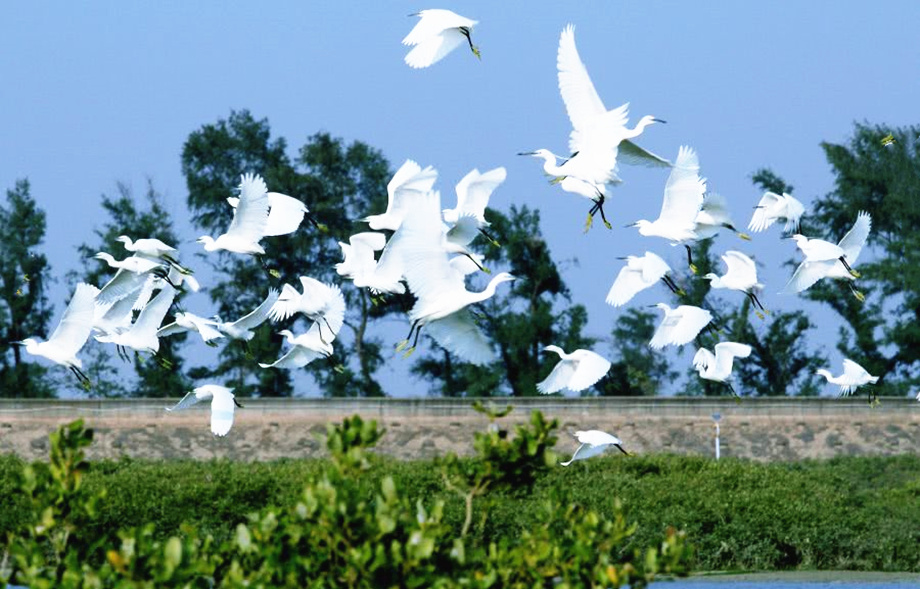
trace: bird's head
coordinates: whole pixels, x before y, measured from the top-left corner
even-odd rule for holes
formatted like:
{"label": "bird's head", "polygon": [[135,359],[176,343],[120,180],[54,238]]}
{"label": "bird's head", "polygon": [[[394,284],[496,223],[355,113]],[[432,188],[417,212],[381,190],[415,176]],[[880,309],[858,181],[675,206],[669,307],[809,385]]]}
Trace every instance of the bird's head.
{"label": "bird's head", "polygon": [[545,161],[556,163],[555,162],[558,157],[547,149],[539,149],[535,151],[519,152],[518,155],[530,156],[542,159]]}
{"label": "bird's head", "polygon": [[542,351],[547,352],[553,352],[561,356],[565,353],[563,349],[562,350],[559,346],[553,345],[548,345],[544,347]]}
{"label": "bird's head", "polygon": [[27,338],[23,340],[11,342],[11,344],[16,345],[24,346],[27,350],[32,347],[36,346],[39,342],[33,338]]}
{"label": "bird's head", "polygon": [[630,224],[629,224],[624,227],[629,228],[637,228],[642,235],[646,235],[647,229],[652,223],[648,220],[642,219]]}
{"label": "bird's head", "polygon": [[796,245],[801,248],[805,244],[810,240],[807,237],[801,234],[794,234],[789,238],[796,242]]}
{"label": "bird's head", "polygon": [[516,277],[511,274],[507,272],[501,272],[493,277],[491,281],[492,283],[497,284],[510,281],[516,280]]}
{"label": "bird's head", "polygon": [[124,244],[126,248],[130,246],[132,243],[132,239],[126,235],[122,235],[118,237],[115,240]]}
{"label": "bird's head", "polygon": [[294,334],[289,330],[285,329],[278,332],[278,335],[280,335],[284,337],[290,341],[294,338]]}
{"label": "bird's head", "polygon": [[711,273],[709,273],[702,276],[703,279],[710,280],[710,281],[715,280],[719,278],[717,274]]}
{"label": "bird's head", "polygon": [[650,115],[646,115],[641,118],[636,125],[635,130],[639,132],[646,127],[655,123],[666,123],[666,121],[655,117]]}
{"label": "bird's head", "polygon": [[93,258],[109,262],[114,262],[114,257],[106,252],[97,252],[93,257]]}

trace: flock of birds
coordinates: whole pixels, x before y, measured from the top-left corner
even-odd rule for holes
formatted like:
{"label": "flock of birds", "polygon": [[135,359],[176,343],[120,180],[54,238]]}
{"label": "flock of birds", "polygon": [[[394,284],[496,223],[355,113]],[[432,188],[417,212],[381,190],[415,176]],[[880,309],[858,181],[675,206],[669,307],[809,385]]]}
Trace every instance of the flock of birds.
{"label": "flock of birds", "polygon": [[[463,361],[483,366],[496,358],[490,342],[477,326],[469,306],[493,297],[500,284],[516,278],[505,272],[494,275],[482,291],[467,290],[467,275],[488,270],[471,245],[480,234],[494,244],[484,213],[492,193],[507,177],[503,167],[481,173],[474,169],[456,184],[457,205],[452,209],[442,209],[436,170],[407,159],[388,183],[387,211],[361,219],[371,228],[340,243],[344,260],[335,266],[337,273],[377,297],[409,290],[417,300],[408,315],[410,332],[395,348],[409,355],[415,349],[422,331]],[[86,388],[90,386],[77,354],[89,337],[113,345],[125,359],[130,352],[157,354],[160,338],[183,332],[196,332],[208,346],[223,340],[250,340],[259,325],[304,316],[310,327],[303,333],[282,330],[288,350],[272,363],[260,363],[261,368],[294,369],[333,354],[333,343],[343,324],[346,303],[338,286],[300,276],[300,290],[289,284],[268,292],[260,306],[234,322],[177,311],[171,324],[162,325],[179,289],[200,289],[191,271],[179,262],[176,249],[156,239],[132,239],[124,235],[118,239],[131,256],[119,261],[107,252],[96,254],[116,272],[102,287],[78,284],[57,328],[45,342],[30,337],[20,342],[28,352],[69,368]],[[619,163],[669,169],[659,216],[655,221],[641,220],[631,225],[643,236],[661,238],[686,248],[689,268],[696,275],[689,245],[728,229],[749,240],[733,226],[725,199],[707,191],[696,151],[682,145],[673,163],[632,143],[649,125],[665,122],[649,115],[628,128],[628,104],[607,111],[576,49],[573,25],[561,33],[557,58],[559,88],[572,126],[567,157],[543,149],[521,153],[541,159],[551,184],[591,200],[585,231],[598,212],[609,229],[603,208],[609,187],[620,184]],[[782,292],[799,293],[824,278],[844,280],[858,299],[865,299],[853,283],[860,276],[853,268],[872,226],[869,213],[860,213],[851,229],[837,244],[797,234],[804,206],[790,195],[767,192],[757,205],[747,230],[760,233],[779,220],[805,257]],[[206,252],[222,251],[258,257],[265,253],[261,239],[296,232],[305,217],[316,224],[304,202],[269,190],[261,176],[243,173],[238,195],[227,199],[234,216],[225,234],[197,239]],[[476,56],[481,56],[470,37],[476,22],[447,10],[425,10],[403,43],[413,47],[404,60],[412,68],[430,67],[465,41]],[[612,363],[591,350],[566,351],[550,344],[543,350],[559,355],[559,362],[537,388],[540,393],[586,390],[608,373]],[[686,294],[670,276],[671,269],[661,257],[648,251],[642,256],[628,256],[605,300],[615,308],[626,304],[639,292],[661,282],[680,297]],[[718,337],[712,311],[697,306],[656,304],[664,315],[648,345],[654,350],[689,344],[706,328]],[[726,273],[704,275],[714,289],[736,290],[750,298],[759,317],[767,312],[761,302],[755,261],[741,251],[729,250],[722,255]],[[749,356],[752,348],[743,342],[721,341],[711,351],[700,346],[692,361],[701,378],[731,386],[732,362]],[[211,431],[218,437],[229,433],[238,402],[229,388],[208,383],[193,390],[168,411],[180,410],[200,401],[211,401]],[[611,445],[626,453],[619,438],[598,430],[576,432],[580,446],[568,463],[598,454]],[[847,358],[841,376],[818,370],[845,395],[879,379]]]}

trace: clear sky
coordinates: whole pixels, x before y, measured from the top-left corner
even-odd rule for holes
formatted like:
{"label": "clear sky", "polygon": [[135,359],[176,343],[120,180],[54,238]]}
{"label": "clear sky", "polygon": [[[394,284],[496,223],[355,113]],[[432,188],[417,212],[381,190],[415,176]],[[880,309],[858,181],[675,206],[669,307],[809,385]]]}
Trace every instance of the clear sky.
{"label": "clear sky", "polygon": [[[59,307],[66,298],[64,273],[83,264],[74,250],[104,219],[99,195],[114,192],[117,180],[131,184],[140,196],[149,176],[177,219],[185,215],[186,188],[179,164],[182,145],[190,132],[244,107],[270,123],[275,136],[285,136],[293,153],[317,130],[380,148],[395,170],[407,157],[439,169],[441,194],[453,196],[453,185],[471,168],[507,167],[508,179],[494,195],[492,206],[505,210],[513,203],[540,208],[545,234],[577,301],[589,307],[588,334],[607,338],[619,311],[604,304],[605,295],[621,264],[613,258],[653,250],[678,267],[684,252],[622,226],[638,219],[657,217],[667,172],[624,167],[608,208],[614,231],[597,224],[587,236],[581,233],[589,202],[546,184],[538,161],[514,154],[542,147],[564,154],[570,127],[558,90],[555,64],[559,33],[568,22],[575,25],[577,47],[607,108],[630,102],[632,123],[646,113],[669,121],[646,130],[638,143],[672,160],[683,143],[696,148],[710,189],[726,195],[738,225],[745,225],[760,195],[748,178],[757,167],[770,167],[795,186],[795,195],[807,204],[832,189],[832,179],[819,142],[845,142],[857,120],[898,126],[916,123],[920,98],[920,2],[704,2],[465,2],[452,5],[409,2],[169,2],[21,3],[3,6],[0,18],[0,188],[11,188],[17,178],[29,177],[33,196],[48,214],[47,253],[60,286],[50,297]],[[463,47],[428,69],[412,70],[402,62],[406,49],[399,43],[417,21],[406,15],[431,7],[449,8],[478,21],[473,37],[483,54],[479,62]],[[818,308],[777,294],[790,273],[781,265],[795,250],[774,228],[747,244],[728,234],[719,237],[714,250],[742,249],[759,260],[767,308]],[[814,342],[833,346],[839,325],[831,313],[817,314],[824,319]],[[388,376],[408,393],[422,393],[426,386],[396,375]],[[652,304],[665,294],[658,289],[641,294],[632,304]],[[198,236],[190,226],[178,224],[184,240]],[[833,352],[831,370],[838,373],[840,356]],[[210,314],[205,297],[194,311]],[[596,350],[609,354],[609,343],[599,343]],[[185,244],[186,260],[198,246]]]}

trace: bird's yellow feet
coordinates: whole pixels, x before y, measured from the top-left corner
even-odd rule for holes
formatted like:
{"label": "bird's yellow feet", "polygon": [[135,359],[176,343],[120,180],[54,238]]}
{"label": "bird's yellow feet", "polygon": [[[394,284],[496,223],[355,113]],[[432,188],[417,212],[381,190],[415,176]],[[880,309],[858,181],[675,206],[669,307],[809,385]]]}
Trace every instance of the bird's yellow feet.
{"label": "bird's yellow feet", "polygon": [[398,352],[402,351],[409,344],[409,340],[407,339],[399,342],[398,343],[395,349],[397,353]]}
{"label": "bird's yellow feet", "polygon": [[345,366],[340,363],[336,364],[333,368],[334,371],[342,375],[345,371]]}
{"label": "bird's yellow feet", "polygon": [[612,225],[605,219],[603,222],[605,226],[608,230],[612,229]]}
{"label": "bird's yellow feet", "polygon": [[316,223],[316,227],[320,232],[324,233],[328,233],[329,231],[328,227],[326,224],[320,223]]}
{"label": "bird's yellow feet", "polygon": [[412,354],[415,350],[415,346],[409,347],[411,348],[406,349],[404,353],[403,354],[403,358],[407,358],[412,355]]}
{"label": "bird's yellow feet", "polygon": [[854,291],[854,296],[861,302],[865,302],[866,298],[866,296],[861,291],[857,290]]}
{"label": "bird's yellow feet", "polygon": [[756,317],[757,315],[759,319],[764,320],[765,318],[765,314],[760,311],[755,311]]}
{"label": "bird's yellow feet", "polygon": [[738,235],[738,237],[746,241],[751,241],[751,238],[749,234],[740,232],[736,234]]}
{"label": "bird's yellow feet", "polygon": [[271,268],[267,270],[269,275],[277,279],[281,279],[281,274],[277,269]]}
{"label": "bird's yellow feet", "polygon": [[691,263],[690,265],[689,263],[689,268],[694,275],[698,274],[698,269],[696,265]]}
{"label": "bird's yellow feet", "polygon": [[492,272],[491,271],[488,267],[482,266],[482,271],[487,274],[490,274],[490,276]]}
{"label": "bird's yellow feet", "polygon": [[589,214],[586,220],[585,224],[584,233],[586,233],[590,230],[593,225],[593,216]]}
{"label": "bird's yellow feet", "polygon": [[566,177],[567,176],[556,176],[551,179],[549,183],[553,185],[557,184],[563,181]]}
{"label": "bird's yellow feet", "polygon": [[481,54],[480,50],[477,47],[473,46],[475,47],[471,47],[471,50],[476,57],[481,60]]}

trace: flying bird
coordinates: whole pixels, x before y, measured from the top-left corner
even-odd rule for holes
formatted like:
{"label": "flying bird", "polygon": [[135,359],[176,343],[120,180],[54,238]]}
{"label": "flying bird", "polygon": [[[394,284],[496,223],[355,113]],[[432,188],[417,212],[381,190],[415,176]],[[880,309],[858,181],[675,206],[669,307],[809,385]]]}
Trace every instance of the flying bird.
{"label": "flying bird", "polygon": [[179,312],[175,314],[173,322],[159,328],[156,333],[157,337],[162,337],[182,333],[193,332],[197,332],[200,336],[205,344],[212,346],[216,346],[215,339],[223,338],[224,334],[217,329],[218,322],[214,320],[204,318],[194,314],[186,312]]}
{"label": "flying bird", "polygon": [[469,44],[470,49],[475,56],[481,59],[481,53],[471,40],[472,29],[478,22],[459,15],[449,10],[443,9],[428,9],[409,16],[418,16],[420,19],[402,42],[405,46],[414,46],[405,57],[405,63],[413,68],[426,68],[439,61],[465,41]]}
{"label": "flying bird", "polygon": [[263,323],[269,316],[270,310],[279,297],[279,290],[271,289],[265,300],[251,312],[236,320],[231,322],[223,322],[219,316],[214,317],[217,323],[216,328],[223,334],[232,339],[248,341],[253,338],[254,334],[253,330]]}
{"label": "flying bird", "polygon": [[598,430],[589,430],[585,431],[576,431],[575,436],[580,444],[570,460],[560,463],[561,466],[568,466],[573,462],[579,460],[583,460],[603,453],[608,447],[613,446],[620,450],[624,455],[631,455],[622,446],[622,441],[617,437],[605,432]]}
{"label": "flying bird", "polygon": [[800,219],[805,210],[804,205],[792,196],[786,193],[781,195],[768,191],[763,196],[756,207],[751,219],[748,229],[753,232],[762,232],[778,220],[785,221],[784,233],[788,234],[798,231]]}
{"label": "flying bird", "polygon": [[687,146],[681,146],[677,159],[672,168],[665,187],[661,210],[656,221],[640,220],[630,225],[637,228],[641,235],[662,237],[670,241],[672,245],[685,244],[691,270],[696,274],[696,269],[693,264],[690,247],[687,243],[698,239],[696,219],[702,207],[706,190],[706,180],[699,176],[699,160],[695,151]]}
{"label": "flying bird", "polygon": [[212,433],[216,436],[225,436],[232,427],[234,417],[235,407],[244,408],[235,398],[232,392],[233,389],[218,385],[208,384],[197,387],[188,393],[175,405],[165,410],[171,412],[184,409],[201,401],[210,401],[211,417],[210,421]]}
{"label": "flying bird", "polygon": [[[267,192],[269,210],[264,231],[264,237],[269,237],[287,235],[296,231],[300,227],[305,215],[315,227],[324,230],[324,226],[320,225],[309,213],[307,206],[299,199],[283,194],[275,192]],[[235,210],[239,203],[239,197],[227,197],[227,201]]]}
{"label": "flying bird", "polygon": [[[537,157],[544,161],[543,170],[566,191],[581,195],[593,201],[586,223],[586,230],[590,228],[594,215],[599,211],[606,227],[611,227],[605,216],[603,207],[606,197],[606,185],[622,182],[617,173],[617,157],[622,151],[629,163],[669,167],[670,162],[639,147],[630,141],[642,133],[646,127],[661,120],[649,115],[645,116],[631,129],[627,128],[629,103],[608,111],[599,96],[575,45],[574,26],[570,24],[561,32],[557,56],[557,68],[559,89],[573,128],[569,141],[569,151],[572,155],[567,158],[559,158],[547,149],[520,153]],[[557,159],[563,160],[557,165]]]}
{"label": "flying bird", "polygon": [[627,263],[618,274],[606,297],[606,302],[615,307],[623,306],[638,293],[654,285],[660,280],[675,294],[684,293],[668,274],[672,270],[665,261],[654,253],[646,251],[644,256],[626,256]]}
{"label": "flying bird", "polygon": [[843,359],[843,373],[839,376],[833,376],[827,369],[817,369],[816,374],[825,377],[829,384],[839,385],[839,396],[847,396],[853,393],[861,386],[877,383],[879,377],[870,375],[864,368],[857,363],[848,359]]}
{"label": "flying bird", "polygon": [[738,396],[731,384],[733,362],[733,358],[747,358],[753,349],[748,345],[729,341],[716,344],[714,353],[705,348],[699,348],[693,359],[693,365],[701,378],[726,384],[734,396]]}
{"label": "flying bird", "polygon": [[326,284],[310,277],[300,276],[302,292],[298,292],[292,285],[284,284],[277,300],[271,307],[269,311],[269,317],[274,322],[286,319],[298,313],[305,315],[310,321],[318,323],[320,336],[326,343],[330,342],[337,336],[344,322],[345,306],[345,301],[340,289],[337,285]]}
{"label": "flying bird", "polygon": [[261,368],[300,368],[319,358],[331,356],[334,351],[330,341],[325,341],[321,336],[318,323],[313,323],[307,332],[296,336],[289,330],[283,330],[278,333],[284,336],[291,349],[273,363],[260,363]]}
{"label": "flying bird", "polygon": [[[822,244],[826,244],[821,252],[812,253],[815,259],[810,259],[806,253],[806,260],[800,264],[782,292],[786,294],[794,294],[804,291],[821,279],[827,277],[844,280],[856,298],[863,302],[866,296],[853,285],[857,273],[852,269],[858,258],[871,230],[871,217],[866,211],[860,211],[853,226],[834,248],[832,244],[818,240],[809,240],[801,236],[797,243],[818,241]],[[842,253],[842,258],[833,259],[833,255]],[[823,257],[829,259],[817,259]]]}
{"label": "flying bird", "polygon": [[86,390],[90,387],[90,380],[82,371],[82,362],[76,355],[86,342],[92,330],[95,311],[95,299],[98,289],[90,284],[81,283],[77,286],[69,303],[65,309],[58,325],[46,341],[39,342],[33,336],[13,343],[24,346],[26,352],[32,355],[41,356],[55,363],[69,368]]}
{"label": "flying bird", "polygon": [[434,184],[438,176],[437,170],[430,166],[422,169],[420,165],[412,160],[406,160],[393,176],[387,185],[388,201],[386,211],[382,214],[368,216],[361,220],[367,222],[372,230],[398,230],[407,212],[413,208],[417,199],[432,190]]}
{"label": "flying bird", "polygon": [[266,252],[259,242],[266,234],[270,204],[269,203],[267,186],[261,176],[250,174],[244,174],[239,185],[240,194],[237,206],[233,208],[233,218],[227,231],[215,239],[210,236],[202,236],[196,241],[203,245],[205,250],[209,252],[220,250],[244,254],[253,254],[260,255]]}
{"label": "flying bird", "polygon": [[666,314],[656,330],[649,344],[650,347],[657,350],[669,345],[681,346],[693,340],[703,328],[707,326],[712,320],[712,315],[710,311],[695,306],[681,305],[673,309],[663,302],[655,305]]}
{"label": "flying bird", "polygon": [[757,281],[756,266],[752,259],[740,251],[731,250],[720,256],[726,266],[726,272],[722,277],[710,272],[702,277],[710,281],[711,289],[727,289],[739,291],[745,293],[754,305],[762,311],[766,311],[764,307],[757,296],[757,291],[762,290],[763,285]]}
{"label": "flying bird", "polygon": [[577,393],[593,385],[607,374],[611,366],[609,361],[591,350],[579,349],[569,354],[559,347],[554,345],[544,346],[544,351],[557,353],[561,359],[546,378],[536,385],[539,392],[545,394],[554,393],[564,388]]}

